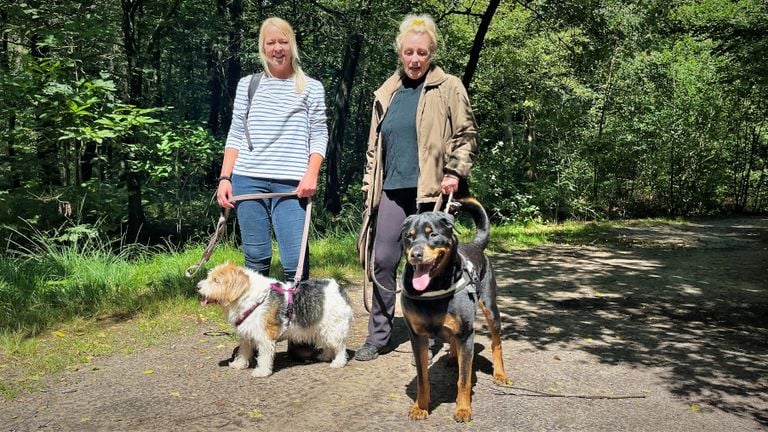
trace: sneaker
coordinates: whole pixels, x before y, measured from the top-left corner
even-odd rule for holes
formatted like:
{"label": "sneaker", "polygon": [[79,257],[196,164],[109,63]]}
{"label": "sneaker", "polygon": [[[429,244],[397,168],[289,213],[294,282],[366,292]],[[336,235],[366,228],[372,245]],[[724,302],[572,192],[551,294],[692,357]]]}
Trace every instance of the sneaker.
{"label": "sneaker", "polygon": [[[430,349],[432,348],[428,349],[428,361],[427,366],[431,365],[432,363],[433,357],[434,355],[432,349]],[[415,355],[412,354],[411,362],[412,366],[416,366]]]}
{"label": "sneaker", "polygon": [[379,348],[366,342],[363,346],[356,351],[354,356],[355,360],[360,361],[368,361],[376,359],[379,355]]}

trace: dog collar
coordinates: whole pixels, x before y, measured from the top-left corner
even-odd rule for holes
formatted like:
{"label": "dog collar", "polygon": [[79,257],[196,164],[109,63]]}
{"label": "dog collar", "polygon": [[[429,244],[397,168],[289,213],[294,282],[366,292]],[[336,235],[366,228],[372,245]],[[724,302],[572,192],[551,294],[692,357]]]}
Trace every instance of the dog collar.
{"label": "dog collar", "polygon": [[[477,278],[472,263],[468,260],[459,252],[458,254],[462,262],[462,276],[455,282],[445,289],[437,290],[430,290],[417,294],[413,294],[413,291],[406,288],[401,291],[402,295],[410,299],[421,300],[436,300],[446,298],[452,296],[466,288],[470,294],[476,293],[475,285]],[[407,286],[404,279],[405,273],[403,273],[403,287]]]}

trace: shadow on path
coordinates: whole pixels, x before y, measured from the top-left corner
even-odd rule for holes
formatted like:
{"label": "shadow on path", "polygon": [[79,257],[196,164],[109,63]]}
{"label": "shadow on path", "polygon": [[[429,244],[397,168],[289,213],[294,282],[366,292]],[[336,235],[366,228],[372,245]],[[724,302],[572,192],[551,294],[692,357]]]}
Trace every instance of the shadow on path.
{"label": "shadow on path", "polygon": [[582,350],[596,357],[601,363],[650,368],[656,371],[671,393],[694,404],[700,403],[768,425],[768,240],[768,219],[747,219],[734,224],[722,223],[664,226],[663,230],[625,228],[614,233],[631,239],[624,247],[607,249],[591,246],[561,245],[513,252],[493,257],[500,288],[499,304],[504,316],[504,340],[526,341],[539,349],[562,347]]}

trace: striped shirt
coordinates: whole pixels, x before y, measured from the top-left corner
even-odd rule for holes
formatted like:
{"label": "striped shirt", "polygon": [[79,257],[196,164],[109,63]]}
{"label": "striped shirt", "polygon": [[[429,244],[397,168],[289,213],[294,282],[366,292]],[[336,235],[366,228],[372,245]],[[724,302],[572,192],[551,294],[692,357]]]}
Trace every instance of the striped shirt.
{"label": "striped shirt", "polygon": [[248,125],[253,150],[249,150],[249,146],[245,137],[243,119],[247,106],[247,99],[250,76],[243,77],[239,82],[234,103],[232,121],[226,142],[226,148],[234,148],[239,150],[233,169],[234,174],[252,177],[286,180],[300,180],[306,172],[310,153],[316,153],[325,157],[328,140],[328,132],[326,122],[324,88],[320,82],[308,77],[304,89],[301,94],[296,93],[294,79],[281,79],[263,75],[253,98],[248,120]]}

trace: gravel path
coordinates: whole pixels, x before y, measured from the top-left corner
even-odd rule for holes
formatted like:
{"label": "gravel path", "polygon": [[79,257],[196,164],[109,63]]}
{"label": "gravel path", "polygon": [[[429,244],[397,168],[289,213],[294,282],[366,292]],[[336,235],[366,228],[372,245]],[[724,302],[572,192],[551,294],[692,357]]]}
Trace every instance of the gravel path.
{"label": "gravel path", "polygon": [[[170,339],[161,345],[135,353],[96,359],[91,367],[46,378],[43,391],[0,402],[0,430],[107,431],[195,431],[199,430],[330,431],[344,430],[401,431],[759,431],[768,429],[768,218],[749,218],[615,230],[606,241],[587,246],[550,245],[491,257],[499,275],[506,371],[513,383],[503,388],[491,384],[490,342],[481,323],[477,322],[473,422],[459,425],[452,420],[455,395],[456,370],[445,365],[442,351],[430,369],[432,385],[432,413],[426,421],[412,422],[406,416],[415,396],[415,370],[410,364],[410,348],[402,319],[398,317],[394,338],[398,349],[371,362],[351,362],[339,371],[321,363],[301,364],[290,361],[281,342],[273,376],[265,379],[250,378],[250,371],[236,371],[223,366],[237,343],[208,324],[198,322],[195,336]],[[348,349],[359,347],[365,337],[367,314],[362,310],[361,285],[353,283],[346,286],[357,310]]]}

